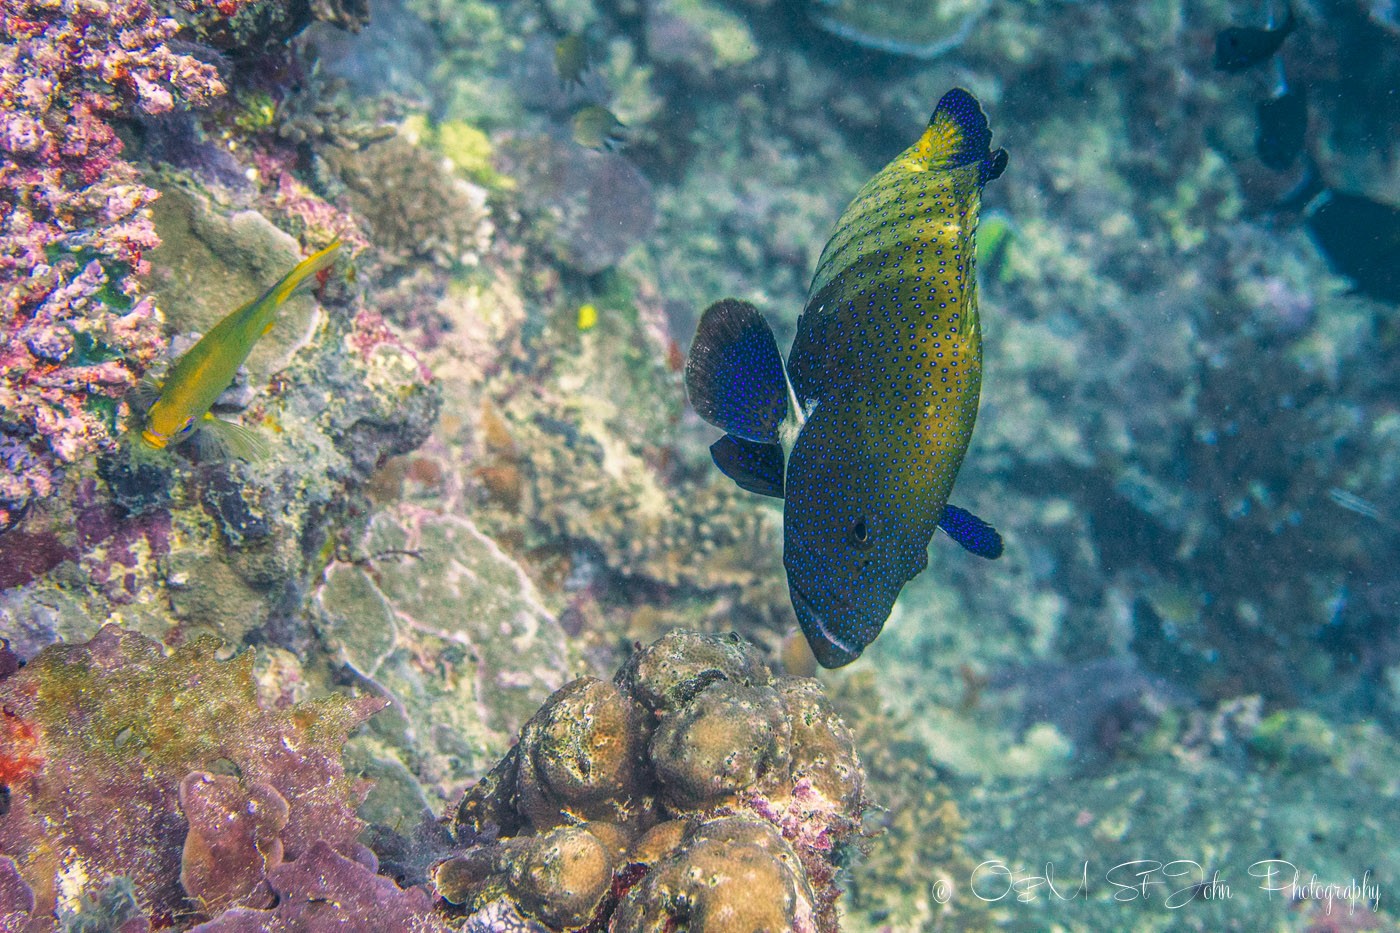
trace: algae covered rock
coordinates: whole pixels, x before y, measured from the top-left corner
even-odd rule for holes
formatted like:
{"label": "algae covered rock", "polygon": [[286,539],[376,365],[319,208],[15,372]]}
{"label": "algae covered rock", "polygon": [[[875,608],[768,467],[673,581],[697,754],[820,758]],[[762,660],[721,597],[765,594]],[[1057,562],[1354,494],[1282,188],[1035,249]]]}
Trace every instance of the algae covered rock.
{"label": "algae covered rock", "polygon": [[331,696],[278,711],[262,708],[255,691],[252,651],[223,662],[216,658],[217,642],[204,640],[168,651],[143,636],[107,625],[87,644],[48,647],[24,667],[0,679],[0,780],[9,788],[0,815],[0,855],[14,860],[14,872],[29,890],[34,917],[75,908],[112,877],[128,878],[139,902],[158,925],[169,925],[174,917],[215,911],[235,904],[270,904],[269,872],[323,844],[352,856],[360,851],[356,838],[365,824],[354,813],[363,789],[343,771],[339,755],[349,732],[385,704],[380,698]]}
{"label": "algae covered rock", "polygon": [[[461,788],[490,768],[544,697],[563,683],[577,663],[567,638],[522,566],[468,518],[405,506],[378,512],[342,556],[329,565],[313,595],[314,626],[324,646],[395,704],[376,721],[372,732],[352,742],[354,754],[378,767],[408,765],[437,810],[460,794]],[[567,764],[548,771],[550,780],[563,782]],[[600,733],[588,741],[605,741]]]}
{"label": "algae covered rock", "polygon": [[[358,510],[359,490],[380,461],[414,448],[427,436],[438,414],[439,393],[411,351],[383,321],[345,271],[358,261],[347,258],[318,290],[309,288],[287,301],[271,330],[254,346],[241,375],[214,405],[217,417],[239,420],[268,446],[268,454],[254,462],[205,455],[187,444],[155,455],[129,440],[95,462],[76,464],[64,492],[35,505],[21,530],[0,536],[0,625],[24,658],[51,641],[86,641],[105,619],[173,643],[211,634],[229,643],[270,642],[304,651],[308,635],[300,607],[343,523]],[[169,365],[200,335],[295,264],[303,247],[274,223],[284,217],[271,209],[231,209],[172,170],[160,176],[167,188],[152,216],[164,242],[152,254],[148,288],[169,311]]]}
{"label": "algae covered rock", "polygon": [[611,267],[651,232],[655,223],[655,205],[651,184],[628,158],[616,152],[597,151],[546,136],[512,138],[499,150],[502,170],[521,180],[520,199],[521,208],[541,225],[550,248],[563,264],[589,276]]}
{"label": "algae covered rock", "polygon": [[735,637],[676,632],[637,652],[611,682],[582,677],[557,691],[522,729],[519,742],[460,802],[451,824],[462,849],[433,868],[433,882],[444,899],[474,912],[467,928],[488,928],[489,918],[509,916],[550,929],[654,930],[685,924],[690,931],[835,929],[836,857],[865,809],[864,776],[847,730],[811,679],[774,677],[753,647]]}

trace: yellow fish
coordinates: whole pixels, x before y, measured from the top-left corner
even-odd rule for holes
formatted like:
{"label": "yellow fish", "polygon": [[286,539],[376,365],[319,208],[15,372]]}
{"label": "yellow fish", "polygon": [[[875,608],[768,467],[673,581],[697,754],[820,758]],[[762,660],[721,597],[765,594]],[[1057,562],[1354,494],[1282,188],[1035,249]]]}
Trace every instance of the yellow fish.
{"label": "yellow fish", "polygon": [[210,428],[217,440],[238,456],[254,456],[263,446],[252,431],[215,417],[209,410],[227,388],[259,339],[272,329],[279,309],[302,283],[330,266],[340,245],[338,240],[299,263],[295,268],[260,296],[224,317],[173,365],[161,385],[157,399],[147,412],[140,439],[149,447],[158,450],[185,439],[198,428]]}
{"label": "yellow fish", "polygon": [[626,127],[608,108],[598,105],[590,105],[579,110],[571,120],[573,138],[580,145],[591,149],[613,151],[624,145],[627,141]]}
{"label": "yellow fish", "polygon": [[591,56],[586,40],[581,33],[570,33],[557,41],[554,48],[554,57],[557,74],[566,88],[583,85],[585,74],[591,66]]}
{"label": "yellow fish", "polygon": [[746,490],[784,498],[784,563],[795,613],[819,663],[829,668],[850,663],[878,636],[904,584],[925,568],[930,540],[939,527],[975,555],[993,559],[1002,553],[1002,538],[987,522],[947,502],[972,434],[981,388],[981,335],[975,277],[977,228],[983,187],[1006,169],[1007,153],[990,147],[991,134],[985,114],[970,93],[954,88],[941,99],[924,134],[865,185],[845,210],[821,256],[786,364],[780,359],[772,331],[754,306],[730,298],[712,305],[702,316],[686,371],[687,388],[697,413],[728,433],[710,448],[719,468]]}
{"label": "yellow fish", "polygon": [[587,331],[595,327],[598,321],[598,311],[595,305],[591,303],[584,303],[578,307],[577,324],[579,331]]}

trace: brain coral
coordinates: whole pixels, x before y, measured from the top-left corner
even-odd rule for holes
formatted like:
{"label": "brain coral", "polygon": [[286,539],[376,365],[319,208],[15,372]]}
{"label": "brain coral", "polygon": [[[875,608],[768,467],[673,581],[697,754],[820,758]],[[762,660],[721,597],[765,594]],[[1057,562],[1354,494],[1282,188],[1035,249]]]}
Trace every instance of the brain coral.
{"label": "brain coral", "polygon": [[522,729],[519,742],[489,774],[463,797],[453,827],[462,850],[435,866],[434,881],[444,898],[471,911],[478,926],[488,917],[518,916],[520,928],[646,930],[683,928],[693,931],[836,930],[835,853],[857,826],[865,805],[864,774],[846,729],[812,679],[774,677],[753,647],[737,637],[674,632],[635,654],[611,682],[582,677],[557,691]]}

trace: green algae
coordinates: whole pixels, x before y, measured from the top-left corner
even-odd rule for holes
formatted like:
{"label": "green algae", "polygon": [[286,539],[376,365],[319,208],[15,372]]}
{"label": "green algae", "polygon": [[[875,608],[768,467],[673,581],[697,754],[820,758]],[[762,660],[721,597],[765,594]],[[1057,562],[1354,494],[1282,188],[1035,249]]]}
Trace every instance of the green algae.
{"label": "green algae", "polygon": [[[562,632],[517,563],[466,519],[409,508],[372,518],[351,560],[329,566],[316,596],[318,630],[330,650],[396,701],[394,713],[380,718],[360,753],[410,762],[429,797],[445,797],[458,782],[480,774],[539,703],[577,663]],[[420,731],[416,723],[437,723],[434,730]]]}

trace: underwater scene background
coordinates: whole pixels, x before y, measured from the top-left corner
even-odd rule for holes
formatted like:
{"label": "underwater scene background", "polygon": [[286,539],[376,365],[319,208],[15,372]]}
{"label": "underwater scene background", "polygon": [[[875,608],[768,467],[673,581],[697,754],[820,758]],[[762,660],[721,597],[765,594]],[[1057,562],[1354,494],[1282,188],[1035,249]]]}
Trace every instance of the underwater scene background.
{"label": "underwater scene background", "polygon": [[[0,931],[435,931],[1396,930],[1400,877],[1400,8],[1387,0],[1073,2],[1046,0],[5,0],[0,23]],[[784,503],[737,488],[707,451],[719,435],[687,402],[685,368],[703,309],[729,296],[754,304],[788,348],[832,227],[863,185],[918,138],[949,88],[975,95],[1009,161],[983,194],[975,247],[982,341],[980,411],[952,498],[1001,532],[1004,554],[982,561],[937,534],[878,637],[853,664],[821,670],[799,628],[783,565]],[[247,306],[311,255],[303,289]],[[225,389],[195,358],[239,371]]]}

